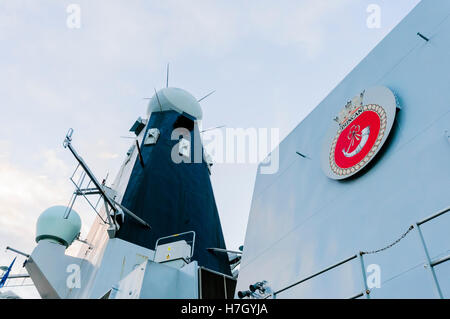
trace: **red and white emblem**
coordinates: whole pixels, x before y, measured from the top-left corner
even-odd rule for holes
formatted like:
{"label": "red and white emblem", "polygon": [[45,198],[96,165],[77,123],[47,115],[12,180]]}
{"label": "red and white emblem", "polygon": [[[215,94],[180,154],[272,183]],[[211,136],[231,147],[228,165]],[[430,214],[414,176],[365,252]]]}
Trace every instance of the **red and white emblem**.
{"label": "red and white emblem", "polygon": [[342,179],[353,175],[359,171],[372,160],[383,144],[392,126],[395,115],[396,104],[394,95],[388,88],[375,88],[370,90],[365,91],[358,96],[349,101],[345,107],[335,119],[337,126],[331,139],[331,144],[329,139],[326,147],[327,153],[326,163],[323,163],[325,171],[329,177],[336,179]]}

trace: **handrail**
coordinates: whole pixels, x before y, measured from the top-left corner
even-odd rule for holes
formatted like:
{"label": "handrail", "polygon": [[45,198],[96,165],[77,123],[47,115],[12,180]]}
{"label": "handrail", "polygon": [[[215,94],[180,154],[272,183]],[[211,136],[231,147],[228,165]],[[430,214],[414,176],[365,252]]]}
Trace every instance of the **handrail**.
{"label": "handrail", "polygon": [[432,261],[430,265],[433,267],[450,260],[450,255],[446,255],[448,256]]}
{"label": "handrail", "polygon": [[8,247],[7,245],[6,250],[9,250],[25,257],[28,258],[30,257],[30,255],[20,251],[9,246]]}
{"label": "handrail", "polygon": [[355,295],[354,295],[351,297],[347,299],[357,299],[365,295],[363,294],[365,293],[360,292],[362,293],[359,293]]}
{"label": "handrail", "polygon": [[13,279],[17,279],[30,278],[30,275],[28,274],[13,274],[8,276],[8,280]]}
{"label": "handrail", "polygon": [[192,232],[193,236],[191,249],[191,253],[189,259],[191,259],[194,253],[194,248],[196,235],[195,231],[189,231],[181,233],[180,233],[168,236],[162,237],[157,240],[155,244],[155,254],[154,259],[156,255],[156,250],[160,241],[165,239],[177,237],[184,235],[191,234]]}
{"label": "handrail", "polygon": [[282,289],[275,292],[274,291],[274,295],[278,294],[297,285],[302,283],[315,277],[323,273],[333,269],[358,257],[356,254],[354,255],[328,267],[320,271],[301,280]]}
{"label": "handrail", "polygon": [[444,209],[433,215],[426,218],[421,221],[417,222],[417,226],[418,224],[419,226],[440,216],[450,211],[450,207]]}
{"label": "handrail", "polygon": [[[448,261],[450,260],[450,255],[444,257],[436,260],[431,260],[428,254],[424,239],[419,226],[424,224],[432,220],[445,214],[446,213],[450,212],[450,206],[416,223],[415,224],[419,234],[425,253],[427,260],[434,278],[434,282],[438,292],[438,294],[442,299],[442,294],[440,290],[439,284],[434,274],[433,267]],[[281,289],[266,297],[267,298],[271,297],[275,298],[277,294],[286,291],[286,290],[305,282],[326,272],[346,263],[358,257],[359,255],[363,273],[363,277],[364,281],[365,281],[365,273],[363,257],[364,253],[361,252],[345,259],[311,275],[308,276],[286,287]],[[361,297],[365,295],[369,298],[370,290],[364,286],[364,292],[359,293],[349,298],[350,299],[355,299]],[[363,283],[366,286],[366,282]]]}

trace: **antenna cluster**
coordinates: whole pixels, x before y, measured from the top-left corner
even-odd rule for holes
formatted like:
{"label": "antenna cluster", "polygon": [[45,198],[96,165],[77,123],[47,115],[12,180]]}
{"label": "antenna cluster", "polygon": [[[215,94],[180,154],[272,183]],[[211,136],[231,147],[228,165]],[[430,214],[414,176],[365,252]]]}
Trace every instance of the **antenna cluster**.
{"label": "antenna cluster", "polygon": [[[166,88],[170,87],[169,86],[169,79],[170,69],[170,65],[168,62],[166,72]],[[200,102],[204,100],[216,92],[216,90],[211,91],[211,92],[199,99],[198,98],[198,102]],[[156,88],[154,88],[155,94],[158,100],[158,103],[160,107],[161,112],[162,110],[162,109],[160,101],[157,93]],[[152,98],[147,97],[143,98],[146,100],[150,100]]]}

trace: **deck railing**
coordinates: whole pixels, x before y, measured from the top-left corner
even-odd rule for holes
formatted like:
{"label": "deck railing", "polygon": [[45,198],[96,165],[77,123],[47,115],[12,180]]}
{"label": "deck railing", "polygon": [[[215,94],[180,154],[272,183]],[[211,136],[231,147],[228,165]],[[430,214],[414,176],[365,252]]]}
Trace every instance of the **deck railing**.
{"label": "deck railing", "polygon": [[276,298],[277,295],[289,289],[299,285],[329,271],[347,263],[355,259],[358,259],[361,267],[362,273],[363,291],[349,298],[350,299],[357,299],[355,298],[365,297],[370,300],[370,289],[368,288],[364,261],[364,255],[366,254],[379,252],[391,247],[397,243],[408,234],[412,230],[416,228],[419,239],[427,264],[427,269],[429,269],[430,276],[434,286],[436,295],[439,298],[443,299],[444,297],[435,273],[434,267],[450,260],[450,255],[436,259],[431,259],[421,228],[422,225],[439,217],[449,212],[450,212],[450,206],[426,218],[411,225],[407,232],[404,233],[397,241],[390,245],[376,251],[370,252],[365,252],[361,251],[343,260],[325,268],[298,281],[288,286],[274,292],[265,298]]}

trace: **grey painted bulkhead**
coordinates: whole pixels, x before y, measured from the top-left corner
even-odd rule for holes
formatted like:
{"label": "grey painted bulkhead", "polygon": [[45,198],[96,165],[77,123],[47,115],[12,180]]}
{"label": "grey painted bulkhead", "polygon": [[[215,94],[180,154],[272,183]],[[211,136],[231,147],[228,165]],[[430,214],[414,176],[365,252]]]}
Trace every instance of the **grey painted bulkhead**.
{"label": "grey painted bulkhead", "polygon": [[[282,289],[308,276],[361,251],[378,249],[391,243],[401,236],[410,225],[450,205],[450,145],[445,131],[450,131],[450,0],[423,0],[279,145],[279,171],[272,175],[257,174],[244,247],[244,252],[236,291],[248,289],[248,285],[265,279],[274,291]],[[348,180],[338,181],[327,178],[321,168],[320,161],[323,139],[333,119],[347,101],[365,89],[374,86],[386,86],[396,94],[400,108],[389,139],[367,170]],[[364,257],[365,266],[376,263],[381,268],[381,288],[372,289],[370,298],[437,298],[429,268],[424,267],[426,261],[416,228],[399,243],[386,251]],[[356,259],[313,279],[279,293],[276,298],[348,298],[364,290],[360,263]],[[450,253],[450,212],[422,226],[423,234],[432,260]],[[450,298],[450,262],[434,267],[444,297]],[[430,38],[429,43],[418,36],[417,31]],[[297,155],[297,151],[310,157],[304,158]]]}

